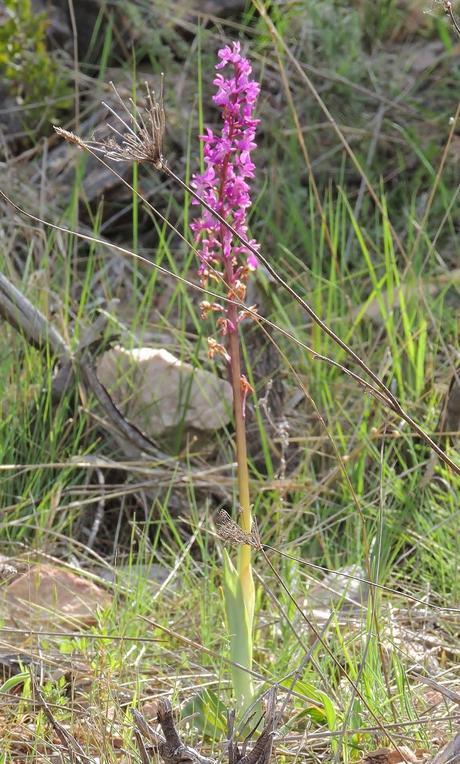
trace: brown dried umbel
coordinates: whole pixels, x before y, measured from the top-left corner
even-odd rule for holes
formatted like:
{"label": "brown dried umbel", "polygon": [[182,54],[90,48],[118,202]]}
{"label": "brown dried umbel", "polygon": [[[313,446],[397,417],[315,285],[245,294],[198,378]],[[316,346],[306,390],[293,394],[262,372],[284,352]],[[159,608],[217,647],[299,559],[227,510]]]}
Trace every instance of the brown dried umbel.
{"label": "brown dried umbel", "polygon": [[253,520],[253,528],[251,533],[244,532],[241,528],[231,517],[227,511],[221,508],[217,511],[215,519],[215,524],[218,535],[223,540],[235,544],[245,544],[254,548],[260,549],[261,544],[255,524]]}
{"label": "brown dried umbel", "polygon": [[137,106],[131,97],[129,101],[131,109],[124,102],[114,84],[110,84],[126,118],[117,113],[109,104],[102,102],[124,129],[123,131],[112,125],[106,125],[112,134],[106,138],[98,140],[85,141],[71,132],[55,126],[55,132],[69,142],[82,148],[94,151],[113,161],[147,162],[158,170],[165,170],[166,162],[163,153],[163,142],[165,130],[164,90],[162,73],[159,98],[155,98],[155,92],[150,89],[148,83],[145,83],[146,93],[143,113]]}

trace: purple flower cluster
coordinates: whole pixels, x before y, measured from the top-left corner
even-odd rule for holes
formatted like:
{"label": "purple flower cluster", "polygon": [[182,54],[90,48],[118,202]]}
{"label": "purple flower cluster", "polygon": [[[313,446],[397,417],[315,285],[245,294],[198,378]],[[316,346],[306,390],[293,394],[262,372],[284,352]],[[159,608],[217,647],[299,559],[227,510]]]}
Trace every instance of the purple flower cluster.
{"label": "purple flower cluster", "polygon": [[[251,159],[251,152],[256,146],[254,139],[258,120],[252,116],[260,89],[259,83],[251,79],[252,67],[247,59],[241,56],[239,41],[218,51],[219,62],[215,70],[221,70],[228,66],[232,66],[232,74],[228,76],[218,73],[214,81],[217,91],[212,100],[222,111],[223,126],[220,134],[216,134],[208,127],[205,135],[200,137],[204,144],[205,173],[193,177],[193,187],[209,206],[227,220],[241,236],[247,239],[247,212],[251,204],[248,182],[254,175],[254,165]],[[203,284],[211,277],[223,276],[231,295],[244,300],[244,285],[249,271],[257,268],[257,259],[244,245],[233,239],[233,235],[206,208],[200,217],[190,225],[199,244],[200,274]],[[250,240],[251,245],[257,248],[256,241]]]}

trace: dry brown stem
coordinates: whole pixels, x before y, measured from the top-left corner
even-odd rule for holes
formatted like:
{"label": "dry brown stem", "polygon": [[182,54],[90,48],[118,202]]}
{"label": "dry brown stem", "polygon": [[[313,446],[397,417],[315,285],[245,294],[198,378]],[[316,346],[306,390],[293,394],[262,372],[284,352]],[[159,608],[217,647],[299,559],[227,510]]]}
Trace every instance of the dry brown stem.
{"label": "dry brown stem", "polygon": [[[217,764],[216,760],[204,756],[195,749],[183,743],[177,731],[174,719],[172,707],[168,699],[162,699],[159,703],[157,716],[163,735],[156,731],[137,710],[132,709],[135,727],[134,732],[136,741],[140,751],[143,764],[154,760],[158,754],[165,764]],[[229,764],[268,764],[273,752],[273,742],[277,720],[275,711],[276,703],[276,688],[272,688],[269,692],[264,727],[259,737],[249,753],[241,753],[233,740],[233,729],[229,731],[228,754]],[[143,738],[150,742],[152,754],[150,759]]]}

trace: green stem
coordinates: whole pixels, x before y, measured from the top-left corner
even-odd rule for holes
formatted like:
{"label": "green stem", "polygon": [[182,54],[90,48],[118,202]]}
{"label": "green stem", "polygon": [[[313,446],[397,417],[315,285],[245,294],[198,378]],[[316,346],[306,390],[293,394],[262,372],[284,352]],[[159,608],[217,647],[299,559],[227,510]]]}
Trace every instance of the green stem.
{"label": "green stem", "polygon": [[[229,375],[233,393],[233,401],[238,487],[238,496],[240,511],[240,525],[245,532],[250,533],[252,526],[244,404],[241,382],[242,378],[240,341],[238,325],[238,306],[232,302],[227,310],[228,328]],[[255,591],[251,561],[251,547],[247,545],[240,545],[238,551],[238,563],[231,595],[227,592],[226,610],[229,624],[233,623],[230,634],[232,659],[248,668],[252,670],[253,646],[252,638],[255,603]],[[233,684],[241,710],[245,711],[253,701],[254,691],[250,674],[239,668],[234,667],[233,672]],[[225,275],[230,294],[234,279],[232,259],[228,258],[225,264]],[[223,243],[223,229],[221,225],[221,237]],[[240,613],[234,612],[230,617],[230,611],[236,610]]]}
{"label": "green stem", "polygon": [[[247,453],[246,433],[241,386],[241,371],[240,348],[238,330],[236,327],[235,331],[231,331],[229,337],[230,373],[233,392],[233,401],[235,429],[238,491],[240,510],[240,525],[245,532],[251,533],[252,522],[249,488],[249,479]],[[238,571],[241,583],[248,620],[249,627],[252,632],[255,592],[251,564],[251,546],[242,544],[239,548],[238,561]],[[236,324],[236,306],[231,306],[229,310],[229,321]],[[234,310],[235,316],[231,316]]]}
{"label": "green stem", "polygon": [[[230,630],[231,654],[232,660],[250,670],[252,669],[253,653],[253,642],[252,638],[255,601],[255,590],[251,562],[251,546],[241,544],[238,549],[238,562],[236,571],[229,559],[227,560],[225,578],[226,582],[225,593],[227,619]],[[229,364],[230,380],[232,385],[235,433],[238,489],[240,512],[240,525],[245,532],[250,532],[252,523],[250,499],[244,403],[241,385],[241,366],[240,343],[237,324],[238,310],[237,305],[231,304],[228,310],[228,316],[230,329],[228,337]],[[245,712],[254,700],[254,690],[250,673],[241,668],[234,667],[232,673],[235,693],[241,712]]]}

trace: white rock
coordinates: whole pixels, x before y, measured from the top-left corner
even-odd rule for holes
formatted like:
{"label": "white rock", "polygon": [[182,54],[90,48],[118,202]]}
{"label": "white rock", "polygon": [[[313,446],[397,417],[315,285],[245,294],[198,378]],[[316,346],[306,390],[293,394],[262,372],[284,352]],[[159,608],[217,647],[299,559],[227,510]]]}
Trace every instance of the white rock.
{"label": "white rock", "polygon": [[196,368],[178,359],[166,350],[145,347],[130,349],[115,347],[104,353],[97,362],[97,373],[101,382],[106,388],[117,406],[126,418],[148,436],[155,438],[171,434],[180,426],[186,430],[211,431],[224,427],[231,420],[232,392],[230,384],[208,371]]}

